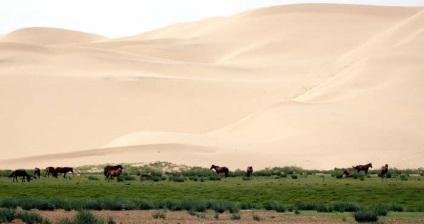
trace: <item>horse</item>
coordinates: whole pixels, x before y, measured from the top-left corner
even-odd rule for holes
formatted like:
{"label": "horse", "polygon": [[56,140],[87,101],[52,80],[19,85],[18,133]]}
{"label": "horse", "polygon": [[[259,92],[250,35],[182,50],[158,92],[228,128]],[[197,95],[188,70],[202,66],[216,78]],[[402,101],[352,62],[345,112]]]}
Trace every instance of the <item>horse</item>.
{"label": "horse", "polygon": [[251,166],[247,167],[246,173],[246,177],[252,177],[253,172],[253,168],[254,167]]}
{"label": "horse", "polygon": [[56,167],[54,170],[54,177],[58,178],[58,173],[62,173],[64,174],[63,177],[66,178],[66,174],[69,172],[73,173],[74,175],[73,168],[71,167]]}
{"label": "horse", "polygon": [[119,177],[122,173],[122,169],[120,168],[116,169],[118,170],[109,170],[107,175],[108,179],[108,183],[112,178],[113,180],[113,177],[118,177],[117,180],[119,183]]}
{"label": "horse", "polygon": [[41,172],[39,168],[36,167],[34,170],[34,178],[40,178],[40,172]]}
{"label": "horse", "polygon": [[385,166],[382,166],[381,169],[381,176],[382,178],[385,177],[388,171],[388,164],[385,164]]}
{"label": "horse", "polygon": [[369,163],[365,165],[361,165],[353,166],[353,168],[359,173],[360,171],[364,171],[365,173],[365,175],[367,175],[369,168],[373,168],[372,165],[372,163]]}
{"label": "horse", "polygon": [[343,176],[344,174],[346,178],[349,178],[354,176],[354,174],[350,173],[349,172],[345,170],[343,173]]}
{"label": "horse", "polygon": [[14,171],[9,175],[9,179],[11,177],[13,177],[13,182],[15,182],[15,179],[17,183],[18,181],[18,179],[17,178],[21,176],[22,178],[22,182],[25,182],[25,177],[28,183],[29,181],[30,183],[30,176],[25,170],[19,169]]}
{"label": "horse", "polygon": [[218,175],[221,173],[225,173],[225,178],[228,177],[229,169],[227,167],[223,167],[212,165],[210,169],[210,170],[214,169]]}
{"label": "horse", "polygon": [[104,174],[106,178],[108,178],[108,174],[110,170],[115,170],[119,169],[123,170],[123,167],[121,165],[111,166],[113,165],[108,165],[104,167]]}
{"label": "horse", "polygon": [[50,175],[51,173],[53,177],[55,175],[55,171],[54,167],[49,166],[51,167],[46,167],[45,172],[45,176],[49,177]]}

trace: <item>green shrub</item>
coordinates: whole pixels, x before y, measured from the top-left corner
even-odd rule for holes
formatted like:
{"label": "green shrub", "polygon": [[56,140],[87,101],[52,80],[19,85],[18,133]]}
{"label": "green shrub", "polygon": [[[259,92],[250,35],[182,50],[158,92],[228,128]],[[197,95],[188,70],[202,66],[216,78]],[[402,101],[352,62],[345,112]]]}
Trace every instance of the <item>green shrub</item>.
{"label": "green shrub", "polygon": [[294,174],[292,174],[291,177],[293,179],[298,179],[298,175]]}
{"label": "green shrub", "polygon": [[198,181],[199,178],[196,176],[192,176],[188,178],[193,181]]}
{"label": "green shrub", "polygon": [[264,208],[267,210],[275,210],[277,212],[285,212],[286,209],[284,204],[280,202],[272,201],[273,202],[268,202],[264,204]]}
{"label": "green shrub", "polygon": [[353,215],[354,217],[357,222],[377,222],[378,220],[378,216],[374,211],[370,210],[361,209],[353,213]]}
{"label": "green shrub", "polygon": [[20,202],[16,199],[12,198],[6,198],[0,201],[0,207],[5,208],[15,209],[19,206]]}
{"label": "green shrub", "polygon": [[47,223],[49,222],[45,221],[41,215],[37,213],[21,211],[22,212],[18,212],[15,216],[15,218],[17,218],[28,224],[43,223]]}
{"label": "green shrub", "polygon": [[10,208],[1,208],[0,211],[0,223],[11,222],[15,217],[15,210]]}
{"label": "green shrub", "polygon": [[354,203],[344,202],[339,202],[337,203],[333,203],[329,205],[329,212],[333,211],[342,212],[352,212],[360,210],[360,206]]}
{"label": "green shrub", "polygon": [[379,206],[372,207],[371,210],[375,212],[377,216],[385,216],[387,215],[389,211],[388,207],[383,205],[379,205]]}
{"label": "green shrub", "polygon": [[230,205],[230,203],[229,202],[221,201],[212,201],[214,202],[210,202],[210,206],[209,207],[216,212],[221,213],[225,212],[225,210],[229,209]]}
{"label": "green shrub", "polygon": [[165,213],[161,211],[155,211],[152,215],[153,218],[156,219],[160,219],[158,218],[162,219],[165,219],[166,217],[165,218]]}
{"label": "green shrub", "polygon": [[336,179],[342,179],[343,175],[343,173],[338,171],[336,171],[332,173],[332,176],[336,177]]}
{"label": "green shrub", "polygon": [[103,224],[104,222],[105,221],[101,219],[97,219],[94,215],[87,211],[83,210],[82,210],[78,212],[74,219],[74,220],[65,219],[60,221],[59,223],[62,224]]}

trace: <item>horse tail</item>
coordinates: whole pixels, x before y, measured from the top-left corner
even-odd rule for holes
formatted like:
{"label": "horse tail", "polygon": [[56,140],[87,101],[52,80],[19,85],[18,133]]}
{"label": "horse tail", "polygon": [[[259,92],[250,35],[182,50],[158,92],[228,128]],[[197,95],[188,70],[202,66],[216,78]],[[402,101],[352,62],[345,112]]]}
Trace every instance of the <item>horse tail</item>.
{"label": "horse tail", "polygon": [[228,177],[229,170],[227,168],[225,171],[225,177]]}
{"label": "horse tail", "polygon": [[106,166],[104,169],[104,174],[107,178],[108,174],[108,170]]}

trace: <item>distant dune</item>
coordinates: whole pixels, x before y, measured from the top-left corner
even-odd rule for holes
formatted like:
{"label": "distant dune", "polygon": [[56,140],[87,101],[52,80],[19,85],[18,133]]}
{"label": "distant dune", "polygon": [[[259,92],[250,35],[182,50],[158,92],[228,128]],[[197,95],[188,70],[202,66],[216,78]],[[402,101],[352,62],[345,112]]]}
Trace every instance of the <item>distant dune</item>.
{"label": "distant dune", "polygon": [[167,161],[178,164],[208,166],[212,164],[225,165],[232,169],[250,166],[261,168],[272,166],[297,166],[316,169],[328,169],[372,162],[376,169],[387,163],[392,167],[405,168],[418,168],[424,165],[424,90],[421,86],[424,81],[424,7],[390,7],[324,4],[301,4],[257,9],[228,17],[218,17],[195,22],[177,24],[126,38],[110,39],[98,35],[52,28],[25,28],[0,36],[0,125],[0,146],[3,150],[0,168],[32,168],[36,166],[73,166],[89,164]]}
{"label": "distant dune", "polygon": [[32,28],[25,28],[13,31],[13,32],[6,34],[2,37],[0,37],[0,42],[11,42],[31,44],[40,45],[48,45],[67,44],[84,43],[88,43],[103,40],[108,38],[99,35],[91,34],[75,31],[54,28],[38,27]]}

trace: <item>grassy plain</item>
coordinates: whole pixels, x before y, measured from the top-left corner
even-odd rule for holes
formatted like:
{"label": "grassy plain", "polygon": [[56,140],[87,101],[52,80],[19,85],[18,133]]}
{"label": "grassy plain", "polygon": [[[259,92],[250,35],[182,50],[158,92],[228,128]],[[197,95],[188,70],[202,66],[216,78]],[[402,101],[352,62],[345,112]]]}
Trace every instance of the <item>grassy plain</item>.
{"label": "grassy plain", "polygon": [[98,179],[94,180],[84,176],[74,177],[70,179],[58,178],[46,178],[42,177],[29,183],[13,182],[11,178],[4,177],[0,178],[0,200],[9,198],[18,199],[38,198],[56,200],[95,199],[135,199],[151,201],[178,200],[210,200],[234,202],[254,203],[261,206],[271,201],[278,201],[287,205],[299,203],[309,204],[327,204],[341,202],[355,203],[361,206],[394,205],[400,207],[405,211],[424,211],[424,182],[421,177],[410,178],[406,180],[395,178],[383,179],[376,177],[361,179],[339,179],[329,176],[323,177],[312,175],[299,176],[296,180],[289,176],[285,178],[277,177],[254,177],[250,180],[245,180],[241,177],[231,177],[216,181],[211,181],[207,179],[203,181],[194,181],[186,179],[184,182],[164,181],[153,182],[153,181],[128,180],[121,182],[114,181],[108,182],[99,174]]}

